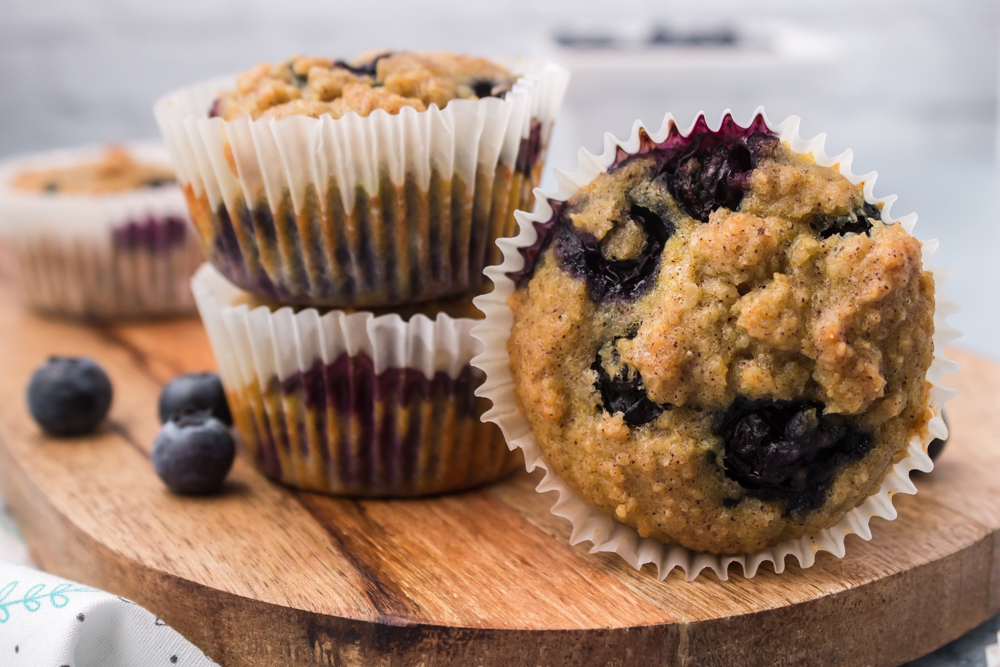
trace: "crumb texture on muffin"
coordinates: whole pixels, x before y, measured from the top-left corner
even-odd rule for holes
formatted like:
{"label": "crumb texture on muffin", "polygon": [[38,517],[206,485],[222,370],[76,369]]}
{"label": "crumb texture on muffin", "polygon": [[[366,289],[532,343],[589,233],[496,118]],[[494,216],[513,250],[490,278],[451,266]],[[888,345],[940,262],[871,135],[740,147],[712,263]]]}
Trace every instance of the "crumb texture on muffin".
{"label": "crumb texture on muffin", "polygon": [[821,166],[780,142],[759,119],[744,129],[727,117],[719,131],[710,131],[702,118],[687,137],[673,129],[667,139],[619,160],[564,203],[553,202],[554,213],[534,247],[524,250],[526,269],[510,276],[518,286],[508,300],[514,319],[508,346],[516,400],[553,469],[587,502],[648,537],[719,555],[748,553],[830,527],[875,491],[893,464],[904,456],[908,437],[927,428],[929,392],[926,375],[933,356],[934,283],[922,266],[921,245],[898,224],[884,224],[878,207],[865,202],[861,185],[853,185],[834,168]]}
{"label": "crumb texture on muffin", "polygon": [[395,115],[405,106],[424,112],[432,103],[443,109],[453,99],[479,99],[492,96],[501,96],[513,85],[514,77],[506,68],[487,59],[447,53],[381,52],[364,54],[352,62],[322,58],[297,56],[278,64],[259,64],[238,76],[235,89],[223,92],[214,103],[209,114],[228,120],[248,116],[255,119],[265,116],[278,119],[295,115],[318,117],[326,113],[336,119],[352,111],[364,118],[378,108]]}
{"label": "crumb texture on muffin", "polygon": [[175,183],[175,177],[171,170],[137,161],[123,148],[112,145],[107,148],[99,160],[87,162],[72,166],[49,169],[23,171],[15,175],[10,184],[12,189],[24,192],[96,195],[115,193],[150,187],[158,187]]}

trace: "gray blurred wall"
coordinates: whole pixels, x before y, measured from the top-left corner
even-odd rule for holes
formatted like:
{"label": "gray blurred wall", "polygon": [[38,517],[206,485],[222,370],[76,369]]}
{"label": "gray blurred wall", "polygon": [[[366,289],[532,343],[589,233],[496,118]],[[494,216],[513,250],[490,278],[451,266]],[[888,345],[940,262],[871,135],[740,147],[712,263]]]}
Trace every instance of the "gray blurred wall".
{"label": "gray blurred wall", "polygon": [[996,135],[999,14],[996,0],[815,0],[661,2],[557,0],[543,4],[532,0],[448,0],[429,7],[406,1],[372,0],[351,3],[314,0],[265,1],[203,0],[0,0],[0,155],[120,138],[156,136],[150,108],[157,96],[189,82],[243,69],[257,61],[282,59],[293,53],[348,55],[378,47],[458,50],[488,55],[552,54],[552,31],[575,26],[639,30],[652,25],[727,25],[777,20],[821,36],[836,45],[836,53],[799,81],[781,71],[740,71],[724,66],[708,76],[645,71],[645,61],[627,60],[608,86],[585,73],[574,82],[568,99],[566,121],[555,141],[552,163],[571,168],[579,144],[598,150],[605,129],[623,136],[637,116],[656,127],[668,107],[687,123],[700,107],[716,118],[725,105],[746,117],[759,102],[766,103],[773,119],[798,112],[806,133],[828,130],[832,147],[866,149],[871,154],[944,152],[991,155]]}

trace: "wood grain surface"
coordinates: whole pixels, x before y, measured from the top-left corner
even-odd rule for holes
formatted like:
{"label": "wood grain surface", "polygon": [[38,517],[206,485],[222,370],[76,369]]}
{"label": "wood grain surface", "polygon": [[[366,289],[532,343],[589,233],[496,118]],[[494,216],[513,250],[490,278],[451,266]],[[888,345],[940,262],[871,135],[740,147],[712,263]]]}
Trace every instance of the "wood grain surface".
{"label": "wood grain surface", "polygon": [[[897,665],[944,645],[1000,611],[1000,368],[957,349],[949,355],[963,363],[959,374],[944,381],[961,391],[947,409],[954,434],[935,471],[919,480],[919,495],[895,499],[900,515],[893,523],[874,519],[872,542],[849,537],[844,560],[823,552],[808,571],[791,564],[781,576],[766,568],[749,581],[732,569],[729,582],[705,573],[692,583],[676,573],[661,582],[650,565],[638,572],[615,556],[568,545],[568,523],[548,513],[555,496],[535,493],[537,480],[523,472],[495,485],[464,494],[414,501],[355,501],[302,493],[273,484],[239,459],[223,495],[200,500],[169,495],[151,469],[147,456],[158,427],[155,404],[161,385],[180,372],[210,369],[215,365],[198,320],[94,328],[36,317],[20,309],[0,290],[0,485],[39,565],[51,572],[114,592],[146,606],[224,666],[608,665],[709,666],[849,665],[853,667]],[[94,437],[61,441],[44,438],[26,413],[23,393],[30,374],[50,354],[86,355],[103,364],[115,386],[110,422]]]}

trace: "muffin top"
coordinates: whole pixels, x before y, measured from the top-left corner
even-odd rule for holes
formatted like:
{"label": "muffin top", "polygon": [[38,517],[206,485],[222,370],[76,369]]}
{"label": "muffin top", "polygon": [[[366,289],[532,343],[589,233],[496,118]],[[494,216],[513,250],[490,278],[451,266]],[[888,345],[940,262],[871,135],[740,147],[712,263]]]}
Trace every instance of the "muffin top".
{"label": "muffin top", "polygon": [[555,201],[553,218],[540,226],[539,242],[522,251],[529,262],[514,278],[517,288],[508,300],[514,316],[509,348],[516,400],[553,469],[589,503],[646,536],[711,553],[746,553],[830,527],[877,489],[894,462],[904,457],[908,436],[927,428],[929,387],[925,375],[933,357],[933,276],[922,269],[921,244],[898,224],[885,224],[879,207],[865,202],[861,186],[782,143],[759,118],[747,129],[727,118],[720,130],[712,132],[702,120],[687,137],[674,130],[661,145],[644,137],[641,151],[625,156],[564,203]]}
{"label": "muffin top", "polygon": [[487,59],[448,53],[377,52],[364,54],[351,62],[299,56],[278,64],[259,64],[238,76],[235,89],[223,92],[213,104],[209,114],[228,120],[249,116],[254,119],[266,116],[278,119],[295,115],[318,117],[326,113],[337,119],[351,111],[365,117],[378,108],[395,115],[405,106],[424,112],[432,103],[443,109],[451,99],[476,99],[501,96],[511,88],[515,78],[506,68]]}
{"label": "muffin top", "polygon": [[94,195],[116,193],[144,188],[157,187],[175,183],[175,176],[170,169],[135,161],[124,148],[112,145],[107,148],[99,160],[61,168],[21,172],[14,177],[10,184],[13,189],[26,192]]}

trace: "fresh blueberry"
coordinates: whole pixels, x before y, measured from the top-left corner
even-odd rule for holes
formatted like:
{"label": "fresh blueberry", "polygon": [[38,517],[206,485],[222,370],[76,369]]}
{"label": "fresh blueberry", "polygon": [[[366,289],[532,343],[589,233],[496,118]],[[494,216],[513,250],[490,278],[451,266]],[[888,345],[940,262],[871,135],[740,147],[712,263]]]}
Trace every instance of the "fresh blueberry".
{"label": "fresh blueberry", "polygon": [[639,372],[625,366],[622,372],[612,378],[605,369],[599,353],[591,367],[598,375],[596,386],[601,396],[602,409],[611,414],[621,412],[626,423],[632,426],[637,426],[651,422],[663,412],[664,407],[650,400],[647,395]]}
{"label": "fresh blueberry", "polygon": [[556,247],[556,256],[567,271],[586,280],[592,300],[637,299],[653,284],[652,278],[659,266],[660,256],[667,239],[675,232],[675,226],[671,221],[665,220],[648,208],[632,205],[629,212],[630,218],[643,229],[646,239],[639,259],[613,260],[604,257],[601,245],[592,235],[578,230],[568,221],[560,225]]}
{"label": "fresh blueberry", "polygon": [[108,413],[113,397],[112,384],[103,369],[93,361],[86,358],[50,357],[32,376],[27,389],[27,404],[32,417],[47,434],[59,437],[77,436],[92,432]]}
{"label": "fresh blueberry", "polygon": [[823,504],[832,479],[841,466],[864,456],[871,448],[871,436],[841,417],[822,415],[823,404],[815,402],[751,400],[740,396],[718,420],[714,431],[723,438],[725,447],[724,464],[726,476],[736,481],[753,497],[781,500],[789,512],[798,513],[818,508]]}
{"label": "fresh blueberry", "polygon": [[179,376],[168,383],[161,392],[158,405],[159,418],[162,424],[172,417],[188,411],[206,411],[226,425],[232,425],[232,417],[219,376],[213,373],[193,373]]}
{"label": "fresh blueberry", "polygon": [[154,440],[151,457],[155,471],[172,492],[184,495],[205,495],[214,493],[220,489],[234,461],[235,449],[233,439],[224,424],[204,411],[180,415],[167,421]]}

